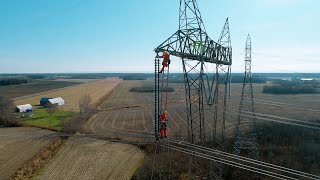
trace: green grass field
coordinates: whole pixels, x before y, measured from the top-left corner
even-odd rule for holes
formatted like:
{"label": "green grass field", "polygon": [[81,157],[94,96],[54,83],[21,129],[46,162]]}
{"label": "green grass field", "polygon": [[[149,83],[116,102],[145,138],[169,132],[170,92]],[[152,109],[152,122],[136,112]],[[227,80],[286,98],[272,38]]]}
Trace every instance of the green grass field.
{"label": "green grass field", "polygon": [[34,109],[32,117],[24,119],[22,121],[24,124],[38,127],[51,128],[49,129],[61,130],[63,121],[64,122],[67,121],[75,115],[78,114],[73,112],[68,112],[59,110],[59,109],[50,116],[50,114],[48,114],[47,109],[43,108],[38,108],[40,109]]}

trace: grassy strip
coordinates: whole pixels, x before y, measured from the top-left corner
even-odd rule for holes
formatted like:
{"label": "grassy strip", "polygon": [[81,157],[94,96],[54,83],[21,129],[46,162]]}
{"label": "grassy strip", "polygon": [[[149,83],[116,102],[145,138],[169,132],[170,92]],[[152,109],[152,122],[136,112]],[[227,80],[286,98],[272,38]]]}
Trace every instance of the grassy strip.
{"label": "grassy strip", "polygon": [[62,139],[56,139],[58,140],[54,140],[49,144],[41,150],[39,154],[35,156],[29,161],[22,166],[10,179],[11,180],[19,180],[32,179],[34,175],[36,175],[38,171],[48,163],[58,152],[62,147],[64,145],[64,141],[60,140]]}
{"label": "grassy strip", "polygon": [[62,127],[63,122],[64,122],[70,119],[76,115],[78,113],[62,111],[58,110],[58,111],[52,114],[52,117],[47,111],[47,109],[43,108],[38,108],[40,109],[35,109],[33,113],[33,116],[29,118],[23,119],[22,122],[26,125],[43,128],[55,130],[61,131]]}

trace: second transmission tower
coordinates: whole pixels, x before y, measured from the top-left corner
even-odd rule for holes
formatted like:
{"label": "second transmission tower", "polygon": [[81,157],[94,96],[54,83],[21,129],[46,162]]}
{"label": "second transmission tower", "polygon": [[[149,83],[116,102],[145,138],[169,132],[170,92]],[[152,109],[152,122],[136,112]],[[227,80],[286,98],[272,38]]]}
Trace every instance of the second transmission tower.
{"label": "second transmission tower", "polygon": [[[257,159],[259,158],[259,147],[257,142],[256,123],[255,112],[255,108],[253,96],[252,82],[251,65],[251,55],[252,47],[250,35],[249,34],[246,41],[245,54],[245,71],[243,84],[241,98],[239,108],[239,112],[235,129],[233,140],[233,154],[237,155],[241,154],[244,156],[249,156],[250,158]],[[249,122],[249,127],[244,127],[242,122]]]}

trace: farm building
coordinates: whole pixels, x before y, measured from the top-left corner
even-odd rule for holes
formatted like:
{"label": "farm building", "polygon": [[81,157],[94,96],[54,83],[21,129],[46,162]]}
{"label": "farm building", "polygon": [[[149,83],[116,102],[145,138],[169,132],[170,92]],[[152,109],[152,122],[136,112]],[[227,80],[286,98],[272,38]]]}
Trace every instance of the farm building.
{"label": "farm building", "polygon": [[51,98],[44,97],[40,99],[40,104],[41,106],[45,106],[49,101],[49,99],[53,99]]}
{"label": "farm building", "polygon": [[53,105],[58,104],[56,105],[61,106],[65,104],[65,101],[60,97],[56,98],[54,98],[47,100],[49,101],[48,104]]}
{"label": "farm building", "polygon": [[28,104],[24,104],[26,105],[20,105],[16,106],[16,112],[32,112],[32,105]]}

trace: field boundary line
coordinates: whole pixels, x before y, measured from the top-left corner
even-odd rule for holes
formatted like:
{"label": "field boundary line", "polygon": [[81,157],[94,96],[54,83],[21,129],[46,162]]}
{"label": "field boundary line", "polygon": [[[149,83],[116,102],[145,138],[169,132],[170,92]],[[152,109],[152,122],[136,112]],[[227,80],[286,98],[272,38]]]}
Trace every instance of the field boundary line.
{"label": "field boundary line", "polygon": [[[48,93],[55,92],[57,91],[66,89],[75,87],[80,86],[84,84],[87,84],[85,83],[82,83],[78,84],[70,86],[59,88],[46,91],[39,92],[27,95],[14,98],[13,97],[13,101],[16,101],[25,99],[40,95]],[[96,82],[95,80],[94,82]]]}
{"label": "field boundary line", "polygon": [[[27,95],[14,98],[13,97],[13,101],[17,101],[25,99],[34,97],[35,96],[41,95],[54,92],[67,89],[72,88],[73,88],[94,83],[101,82],[105,81],[106,80],[111,78],[106,78],[104,79],[99,79],[95,81],[87,82],[82,83],[74,85],[61,88],[54,89],[46,91],[35,93]],[[112,83],[116,83],[114,82],[109,82]]]}
{"label": "field boundary line", "polygon": [[19,169],[10,179],[31,179],[44,167],[51,162],[49,161],[54,158],[62,147],[65,145],[65,141],[64,141],[59,137],[56,139],[51,141],[34,156],[29,160],[22,165]]}
{"label": "field boundary line", "polygon": [[94,102],[93,104],[100,112],[101,107],[106,100],[119,88],[120,84],[124,83],[122,82],[124,81],[120,81],[113,89],[98,100],[96,101],[98,102]]}

